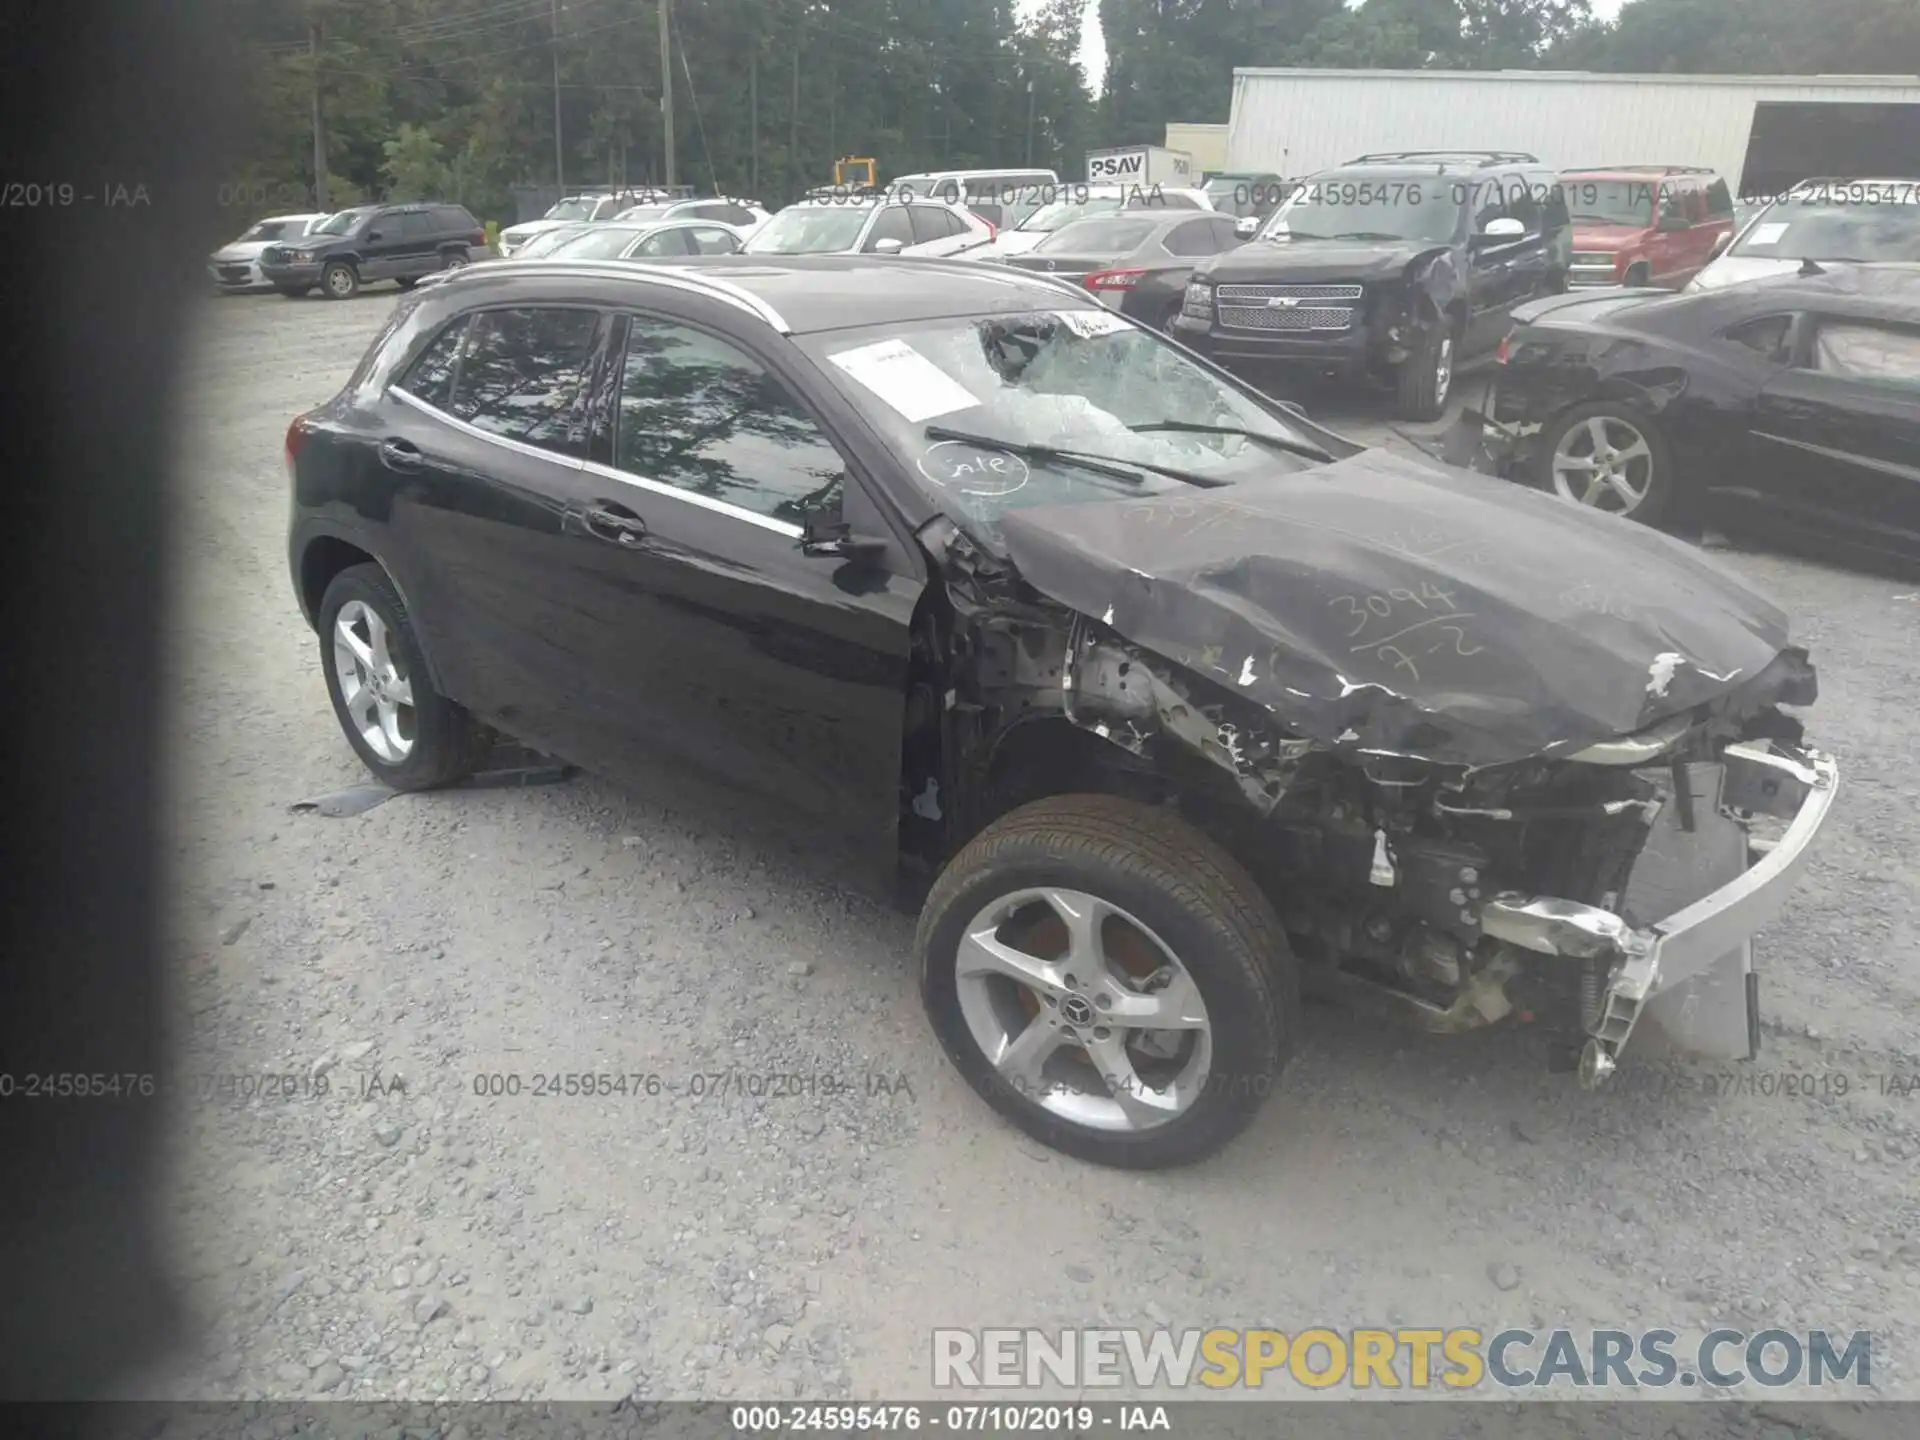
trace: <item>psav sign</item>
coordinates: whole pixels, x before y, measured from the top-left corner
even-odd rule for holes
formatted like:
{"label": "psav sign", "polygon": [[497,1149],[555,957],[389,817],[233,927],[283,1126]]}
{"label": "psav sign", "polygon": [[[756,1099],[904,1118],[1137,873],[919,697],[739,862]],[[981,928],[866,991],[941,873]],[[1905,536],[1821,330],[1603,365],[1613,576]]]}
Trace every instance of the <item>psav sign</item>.
{"label": "psav sign", "polygon": [[1089,156],[1089,179],[1093,181],[1138,180],[1145,172],[1146,150]]}

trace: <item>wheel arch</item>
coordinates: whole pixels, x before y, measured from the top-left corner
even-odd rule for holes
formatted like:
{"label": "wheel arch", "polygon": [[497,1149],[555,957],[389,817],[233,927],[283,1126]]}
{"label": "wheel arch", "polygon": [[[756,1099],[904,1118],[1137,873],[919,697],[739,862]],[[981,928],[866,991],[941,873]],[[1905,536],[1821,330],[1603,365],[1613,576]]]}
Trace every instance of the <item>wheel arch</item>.
{"label": "wheel arch", "polygon": [[[311,533],[300,542],[296,563],[296,590],[299,607],[309,628],[318,633],[320,607],[328,587],[341,572],[360,564],[375,564],[393,585],[410,617],[419,614],[406,582],[380,556],[357,539],[329,531]],[[414,638],[427,665],[430,681],[439,689],[440,675],[426,630],[416,622],[413,627]]]}

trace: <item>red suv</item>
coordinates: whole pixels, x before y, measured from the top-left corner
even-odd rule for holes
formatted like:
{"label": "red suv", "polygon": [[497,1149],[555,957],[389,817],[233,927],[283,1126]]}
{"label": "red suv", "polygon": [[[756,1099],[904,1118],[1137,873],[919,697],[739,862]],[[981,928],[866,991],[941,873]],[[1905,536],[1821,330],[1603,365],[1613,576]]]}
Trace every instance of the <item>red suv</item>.
{"label": "red suv", "polygon": [[1679,289],[1730,241],[1734,229],[1732,197],[1727,183],[1711,168],[1643,165],[1586,168],[1564,172],[1560,178],[1573,224],[1573,252],[1568,284],[1574,288],[1619,285]]}

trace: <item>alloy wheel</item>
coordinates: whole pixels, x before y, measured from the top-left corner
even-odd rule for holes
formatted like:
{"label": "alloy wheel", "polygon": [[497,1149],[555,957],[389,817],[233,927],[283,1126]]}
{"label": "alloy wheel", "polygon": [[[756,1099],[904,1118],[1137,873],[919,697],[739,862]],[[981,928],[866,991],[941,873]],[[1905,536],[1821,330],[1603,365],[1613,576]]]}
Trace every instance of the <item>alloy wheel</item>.
{"label": "alloy wheel", "polygon": [[1595,415],[1570,428],[1561,438],[1551,460],[1552,483],[1557,494],[1586,505],[1624,515],[1634,514],[1646,500],[1654,478],[1654,457],[1645,435],[1631,422],[1613,416]]}
{"label": "alloy wheel", "polygon": [[1007,893],[980,911],[962,934],[954,970],[960,1009],[973,1041],[1006,1082],[1042,1108],[1066,1121],[1105,1131],[1140,1131],[1166,1124],[1187,1110],[1203,1093],[1213,1058],[1211,1021],[1195,980],[1169,948],[1127,911],[1086,892],[1049,887]]}
{"label": "alloy wheel", "polygon": [[333,640],[335,674],[345,713],[370,750],[384,762],[397,765],[406,759],[415,742],[417,720],[411,682],[402,657],[395,652],[388,625],[372,607],[356,599],[341,607],[335,622]]}

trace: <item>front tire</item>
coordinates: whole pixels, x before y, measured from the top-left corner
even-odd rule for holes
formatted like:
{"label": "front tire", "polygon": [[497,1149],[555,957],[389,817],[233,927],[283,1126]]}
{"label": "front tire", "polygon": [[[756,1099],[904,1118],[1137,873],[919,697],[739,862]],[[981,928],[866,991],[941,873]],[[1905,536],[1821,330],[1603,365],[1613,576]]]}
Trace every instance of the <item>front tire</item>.
{"label": "front tire", "polygon": [[1596,402],[1571,408],[1542,428],[1535,442],[1536,484],[1563,498],[1651,525],[1658,525],[1673,506],[1673,467],[1669,447],[1658,426],[1648,417],[1619,402]]}
{"label": "front tire", "polygon": [[360,279],[354,266],[344,261],[336,261],[328,263],[322,272],[321,285],[323,293],[331,300],[347,300],[355,297],[360,291]]}
{"label": "front tire", "polygon": [[1102,794],[1037,800],[1002,817],[964,847],[941,874],[923,908],[917,936],[923,1005],[948,1058],[990,1106],[1040,1142],[1083,1161],[1154,1170],[1197,1161],[1225,1145],[1250,1123],[1290,1057],[1298,988],[1293,959],[1273,909],[1242,866],[1182,819],[1157,808]]}
{"label": "front tire", "polygon": [[1397,409],[1402,419],[1421,422],[1437,420],[1444,416],[1451,394],[1460,341],[1459,326],[1444,318],[1425,331],[1415,353],[1400,366],[1395,377]]}
{"label": "front tire", "polygon": [[404,605],[387,574],[371,562],[343,570],[327,587],[318,614],[321,660],[335,715],[357,755],[377,779],[399,791],[419,791],[443,787],[467,778],[479,768],[487,752],[488,732],[463,708],[435,691]]}

